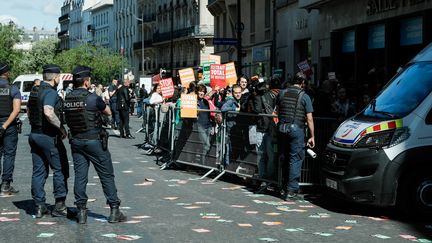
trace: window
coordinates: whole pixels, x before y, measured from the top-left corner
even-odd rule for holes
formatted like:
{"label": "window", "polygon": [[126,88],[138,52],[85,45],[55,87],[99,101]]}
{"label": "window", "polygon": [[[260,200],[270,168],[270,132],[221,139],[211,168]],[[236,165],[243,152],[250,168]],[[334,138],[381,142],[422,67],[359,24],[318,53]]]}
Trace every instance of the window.
{"label": "window", "polygon": [[269,28],[271,27],[271,23],[269,22],[271,22],[270,18],[271,14],[270,0],[265,0],[265,28]]}
{"label": "window", "polygon": [[251,28],[250,32],[255,32],[255,17],[256,19],[255,12],[255,0],[251,0],[250,3],[250,28]]}

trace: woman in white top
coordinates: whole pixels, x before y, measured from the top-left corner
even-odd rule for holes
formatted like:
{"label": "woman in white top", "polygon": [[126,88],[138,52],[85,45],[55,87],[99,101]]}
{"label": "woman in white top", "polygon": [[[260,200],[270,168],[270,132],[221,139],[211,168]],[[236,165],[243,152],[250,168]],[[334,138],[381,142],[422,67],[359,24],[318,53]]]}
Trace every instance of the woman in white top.
{"label": "woman in white top", "polygon": [[149,103],[152,105],[160,104],[163,103],[164,100],[161,94],[161,89],[159,84],[157,84],[153,87],[152,94],[151,92]]}

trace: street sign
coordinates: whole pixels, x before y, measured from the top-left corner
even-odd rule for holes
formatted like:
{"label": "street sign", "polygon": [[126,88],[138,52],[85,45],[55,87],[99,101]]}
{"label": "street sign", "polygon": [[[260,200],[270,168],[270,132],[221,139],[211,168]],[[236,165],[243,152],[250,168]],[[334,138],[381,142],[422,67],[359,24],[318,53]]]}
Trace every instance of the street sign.
{"label": "street sign", "polygon": [[213,41],[213,45],[237,45],[238,43],[238,39],[234,38],[214,38]]}

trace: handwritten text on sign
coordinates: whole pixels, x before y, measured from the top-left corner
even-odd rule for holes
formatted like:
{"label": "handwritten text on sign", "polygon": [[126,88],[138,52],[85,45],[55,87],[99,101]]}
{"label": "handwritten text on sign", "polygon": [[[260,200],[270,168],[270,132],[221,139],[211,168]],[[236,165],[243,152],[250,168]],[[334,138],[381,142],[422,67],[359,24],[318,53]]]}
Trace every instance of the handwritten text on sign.
{"label": "handwritten text on sign", "polygon": [[160,84],[162,95],[163,98],[171,98],[174,94],[174,87],[173,83],[172,78],[167,78],[169,79],[164,79],[160,80],[159,84]]}

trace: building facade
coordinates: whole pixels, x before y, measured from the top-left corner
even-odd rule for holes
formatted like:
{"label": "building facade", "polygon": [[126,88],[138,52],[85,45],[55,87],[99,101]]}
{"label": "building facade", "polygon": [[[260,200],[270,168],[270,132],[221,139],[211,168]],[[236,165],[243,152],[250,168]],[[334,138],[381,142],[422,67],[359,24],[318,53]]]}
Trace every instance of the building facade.
{"label": "building facade", "polygon": [[114,0],[113,10],[115,30],[114,41],[114,50],[120,52],[128,61],[129,66],[124,68],[136,74],[137,72],[136,66],[137,68],[139,61],[134,54],[133,47],[133,43],[136,42],[136,36],[138,35],[136,14],[137,10],[137,0]]}
{"label": "building facade", "polygon": [[[213,44],[214,28],[214,19],[206,7],[208,1],[200,0],[161,0],[159,1],[139,1],[140,5],[140,11],[144,10],[144,14],[140,13],[137,15],[143,15],[145,26],[144,30],[145,34],[145,48],[145,72],[150,73],[157,72],[161,68],[169,70],[175,75],[178,69],[189,67],[193,67],[198,68],[202,62],[208,61],[208,55],[214,52]],[[141,57],[140,46],[136,43],[136,55]]]}
{"label": "building facade", "polygon": [[71,4],[72,0],[65,0],[61,9],[61,15],[58,20],[60,25],[60,32],[58,32],[58,37],[60,41],[59,44],[59,50],[66,50],[70,48],[69,35],[70,15],[71,10],[72,6]]}
{"label": "building facade", "polygon": [[[271,57],[274,32],[273,10],[274,6],[272,0],[210,0],[207,7],[214,17],[215,25],[215,39],[221,40],[220,44],[215,45],[215,54],[222,56],[222,62],[238,61],[238,48],[240,50],[242,69],[240,72],[249,76],[256,74],[264,76],[270,76],[272,62]],[[224,39],[233,40],[231,43],[224,42]],[[237,44],[239,40],[241,40],[241,45]],[[240,18],[237,17],[240,12]],[[240,33],[237,29],[240,28]],[[238,10],[238,3],[240,9]]]}
{"label": "building facade", "polygon": [[360,86],[378,89],[395,74],[398,68],[406,64],[415,54],[432,41],[432,32],[428,31],[432,26],[432,1],[426,0],[407,1],[403,0],[388,1],[376,0],[347,1],[335,0],[301,0],[297,1],[279,0],[277,4],[277,23],[276,54],[277,64],[292,74],[298,71],[297,63],[307,59],[313,69],[312,81],[317,85],[327,78],[328,72],[335,72],[340,82],[354,90]]}
{"label": "building facade", "polygon": [[114,48],[114,28],[111,27],[114,26],[113,7],[113,0],[101,0],[93,6],[91,8],[92,23],[88,29],[92,35],[92,39],[93,44],[98,46],[102,46],[106,48]]}

